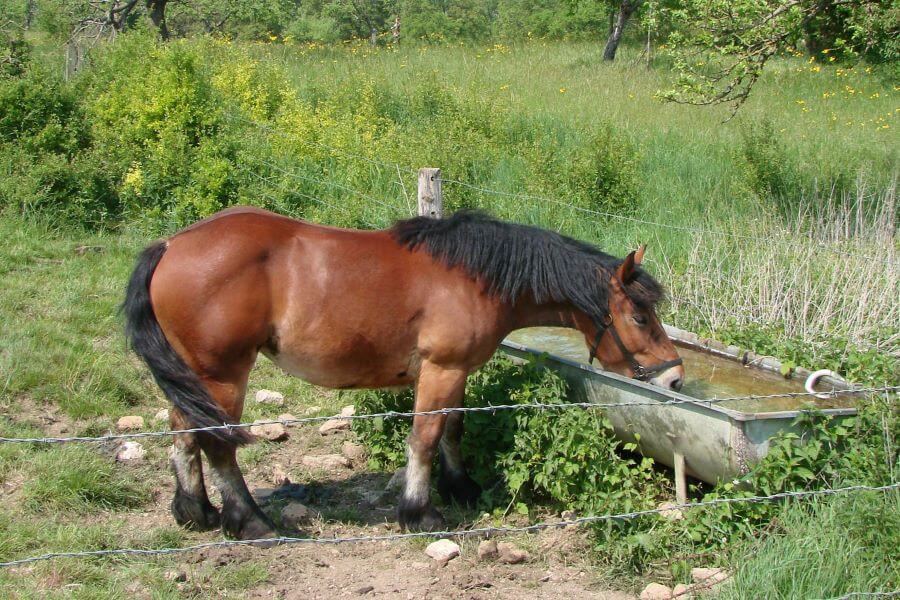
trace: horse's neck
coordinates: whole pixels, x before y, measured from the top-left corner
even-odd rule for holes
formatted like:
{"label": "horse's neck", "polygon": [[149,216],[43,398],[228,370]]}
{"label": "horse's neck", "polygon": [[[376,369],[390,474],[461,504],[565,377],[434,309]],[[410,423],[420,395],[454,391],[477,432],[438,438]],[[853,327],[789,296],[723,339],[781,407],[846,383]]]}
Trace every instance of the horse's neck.
{"label": "horse's neck", "polygon": [[550,326],[573,328],[578,328],[579,318],[580,313],[570,305],[559,303],[538,304],[531,301],[519,303],[513,310],[511,322],[513,330],[527,327]]}

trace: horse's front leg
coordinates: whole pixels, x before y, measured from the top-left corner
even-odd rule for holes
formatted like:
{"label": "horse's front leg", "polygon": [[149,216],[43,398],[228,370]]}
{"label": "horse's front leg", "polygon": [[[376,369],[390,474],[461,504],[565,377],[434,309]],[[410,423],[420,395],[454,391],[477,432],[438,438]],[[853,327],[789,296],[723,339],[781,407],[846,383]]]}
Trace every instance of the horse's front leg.
{"label": "horse's front leg", "polygon": [[[412,429],[408,440],[406,476],[406,483],[398,507],[398,518],[402,528],[413,531],[434,531],[442,528],[444,524],[443,515],[432,506],[430,499],[430,478],[433,462],[447,419],[446,414],[420,415],[414,417]],[[455,368],[446,368],[427,361],[422,364],[416,386],[415,411],[429,411],[461,404],[468,370]]]}

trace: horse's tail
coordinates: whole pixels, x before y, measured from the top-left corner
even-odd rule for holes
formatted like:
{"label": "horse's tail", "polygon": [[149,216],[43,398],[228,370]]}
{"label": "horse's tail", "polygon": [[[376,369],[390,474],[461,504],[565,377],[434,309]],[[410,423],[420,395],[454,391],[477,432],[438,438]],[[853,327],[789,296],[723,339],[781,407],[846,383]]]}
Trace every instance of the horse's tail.
{"label": "horse's tail", "polygon": [[[149,246],[141,253],[128,283],[125,300],[121,308],[126,318],[125,335],[132,349],[147,364],[157,383],[175,407],[187,420],[191,427],[203,427],[220,426],[229,422],[230,418],[211,396],[197,375],[169,343],[157,320],[151,301],[149,287],[154,273],[167,248],[166,241],[160,241]],[[253,439],[245,429],[213,429],[206,433],[226,443],[237,445],[249,442]]]}

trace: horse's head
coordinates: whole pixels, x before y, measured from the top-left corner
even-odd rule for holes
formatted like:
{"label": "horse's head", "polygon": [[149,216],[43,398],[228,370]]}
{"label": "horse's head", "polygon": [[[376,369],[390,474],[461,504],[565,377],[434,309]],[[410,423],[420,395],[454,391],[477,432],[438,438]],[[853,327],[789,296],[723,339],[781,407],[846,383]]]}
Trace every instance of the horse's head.
{"label": "horse's head", "polygon": [[634,286],[640,286],[638,268],[644,255],[644,245],[639,250],[630,253],[609,279],[609,312],[598,321],[587,324],[582,330],[585,334],[592,358],[596,357],[605,368],[620,374],[648,382],[666,389],[679,390],[684,382],[685,372],[677,352],[657,316],[652,302],[640,302],[640,294],[634,291]]}

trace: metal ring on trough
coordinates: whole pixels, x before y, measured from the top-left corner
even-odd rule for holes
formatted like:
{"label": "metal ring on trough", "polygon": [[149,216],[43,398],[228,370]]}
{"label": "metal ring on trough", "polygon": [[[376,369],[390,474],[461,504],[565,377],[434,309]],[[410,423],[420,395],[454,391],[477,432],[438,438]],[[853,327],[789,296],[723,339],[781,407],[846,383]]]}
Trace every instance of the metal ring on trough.
{"label": "metal ring on trough", "polygon": [[815,386],[819,379],[826,376],[836,379],[843,379],[836,373],[827,369],[821,369],[813,372],[806,379],[804,386],[807,392],[814,394],[817,398],[824,399],[830,398],[835,389],[833,389],[828,393],[816,393]]}

